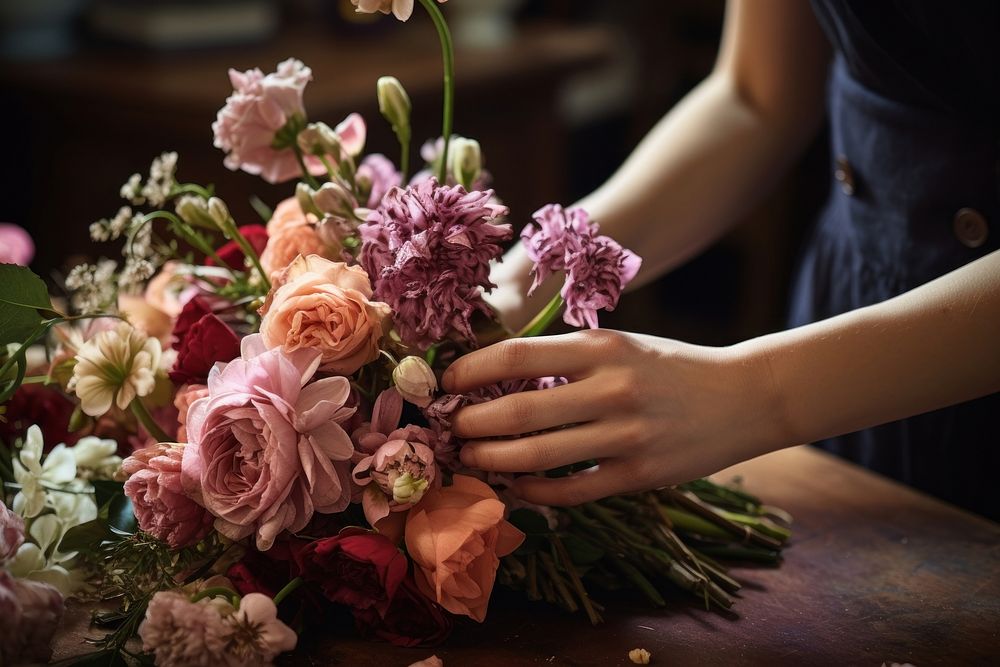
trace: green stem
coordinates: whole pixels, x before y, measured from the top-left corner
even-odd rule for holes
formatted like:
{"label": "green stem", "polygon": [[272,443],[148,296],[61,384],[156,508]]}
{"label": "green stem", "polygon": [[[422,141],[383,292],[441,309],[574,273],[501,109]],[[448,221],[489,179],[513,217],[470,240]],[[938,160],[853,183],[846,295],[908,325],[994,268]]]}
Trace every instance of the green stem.
{"label": "green stem", "polygon": [[149,434],[151,436],[159,442],[167,442],[171,440],[162,429],[155,421],[138,396],[130,403],[130,407],[133,413]]}
{"label": "green stem", "polygon": [[185,241],[210,258],[219,266],[228,271],[235,277],[235,272],[229,265],[220,258],[210,244],[187,223],[177,216],[167,211],[160,210],[149,213],[145,217],[145,221],[150,222],[155,219],[163,219],[168,221],[171,230]]}
{"label": "green stem", "polygon": [[300,577],[296,577],[289,582],[277,593],[273,600],[276,607],[289,595],[293,592],[303,583],[303,579]]}
{"label": "green stem", "polygon": [[304,159],[303,153],[297,144],[293,141],[291,146],[295,155],[303,175],[303,179],[314,189],[318,189],[320,185],[316,178],[310,173]]}
{"label": "green stem", "polygon": [[237,227],[233,219],[229,218],[226,222],[224,233],[229,237],[236,242],[246,257],[249,258],[254,267],[258,272],[266,291],[270,291],[271,285],[269,278],[262,266],[258,255],[252,246],[242,234]]}
{"label": "green stem", "polygon": [[323,155],[322,156],[318,156],[327,171],[329,180],[332,182],[336,179],[336,175],[337,171],[332,164],[327,156]]}
{"label": "green stem", "polygon": [[454,50],[449,28],[435,0],[419,0],[431,18],[437,31],[441,43],[444,75],[444,95],[442,128],[443,148],[440,158],[438,178],[440,184],[445,185],[447,174],[447,162],[450,139],[452,132],[454,97]]}
{"label": "green stem", "polygon": [[405,136],[397,135],[400,143],[401,156],[400,157],[400,169],[402,176],[402,183],[406,184],[409,170],[410,142],[410,138],[407,133]]}
{"label": "green stem", "polygon": [[204,187],[197,184],[189,183],[184,184],[177,184],[170,190],[169,197],[174,197],[181,194],[195,194],[200,196],[206,200],[213,196],[214,192],[212,187]]}
{"label": "green stem", "polygon": [[559,314],[565,303],[561,295],[557,293],[549,302],[542,311],[537,314],[532,320],[513,336],[514,338],[531,337],[543,334]]}

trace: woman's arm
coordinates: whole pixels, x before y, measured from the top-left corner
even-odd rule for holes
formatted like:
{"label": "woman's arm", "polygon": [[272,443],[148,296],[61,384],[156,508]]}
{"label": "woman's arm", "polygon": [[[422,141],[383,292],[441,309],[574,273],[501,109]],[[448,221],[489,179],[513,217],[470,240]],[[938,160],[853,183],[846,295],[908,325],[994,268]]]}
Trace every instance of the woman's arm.
{"label": "woman's arm", "polygon": [[[607,183],[580,202],[608,235],[644,256],[643,269],[635,284],[651,280],[696,254],[728,230],[783,174],[788,164],[801,152],[821,121],[829,48],[808,3],[801,0],[730,0],[719,55],[713,73],[660,121]],[[524,300],[531,264],[518,243],[495,268],[493,281],[501,286],[490,299],[503,313],[509,327],[517,328],[533,316],[558,289],[558,279],[549,281],[527,304]]]}
{"label": "woman's arm", "polygon": [[[462,409],[454,416],[454,433],[473,440],[461,450],[462,462],[480,469],[515,472],[538,471],[592,459],[601,461],[596,468],[560,479],[522,477],[516,489],[527,500],[542,504],[571,505],[601,497],[691,480],[768,451],[864,428],[1000,391],[1000,250],[987,256],[891,300],[802,327],[762,337],[726,348],[707,348],[654,337],[599,330],[545,338],[509,340],[458,359],[443,380],[448,391],[460,392],[498,380],[563,375],[572,382],[554,389],[518,394]],[[565,424],[571,427],[511,440],[482,439],[551,429]]]}

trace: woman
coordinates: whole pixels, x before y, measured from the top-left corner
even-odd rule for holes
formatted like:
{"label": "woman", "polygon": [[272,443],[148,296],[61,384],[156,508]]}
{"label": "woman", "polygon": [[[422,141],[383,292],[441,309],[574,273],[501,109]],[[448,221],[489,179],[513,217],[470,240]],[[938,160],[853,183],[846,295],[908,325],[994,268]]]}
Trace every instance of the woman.
{"label": "woman", "polygon": [[[443,382],[453,392],[503,379],[563,375],[572,382],[556,389],[515,395],[463,409],[455,418],[455,432],[472,440],[461,452],[466,465],[497,471],[538,471],[593,458],[601,465],[562,479],[522,477],[516,491],[533,503],[570,505],[599,497],[685,481],[774,449],[827,438],[828,449],[994,518],[1000,517],[1000,494],[994,476],[1000,464],[1000,71],[1000,7],[995,3],[878,2],[842,0],[730,0],[719,58],[712,74],[659,123],[610,181],[581,202],[607,233],[645,257],[640,283],[672,269],[719,237],[770,187],[813,137],[827,109],[831,126],[834,188],[801,266],[793,300],[791,329],[724,348],[706,348],[642,335],[599,331],[504,343],[472,353],[452,366]],[[530,263],[517,246],[497,269],[497,305],[515,327],[559,288],[554,280],[528,304],[523,301]],[[487,440],[566,425],[574,426],[511,440]]]}

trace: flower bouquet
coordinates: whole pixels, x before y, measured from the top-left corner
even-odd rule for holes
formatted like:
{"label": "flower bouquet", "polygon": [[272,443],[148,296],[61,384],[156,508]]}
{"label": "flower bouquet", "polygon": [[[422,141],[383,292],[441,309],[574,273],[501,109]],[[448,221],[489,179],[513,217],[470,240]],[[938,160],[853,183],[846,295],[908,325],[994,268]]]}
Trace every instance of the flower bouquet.
{"label": "flower bouquet", "polygon": [[[65,297],[52,301],[43,282],[22,265],[0,264],[0,405],[6,402],[0,452],[0,663],[44,659],[66,595],[102,603],[93,620],[108,633],[92,643],[101,659],[166,665],[265,664],[296,646],[298,634],[328,623],[331,610],[349,610],[359,633],[404,646],[431,646],[446,640],[456,616],[484,621],[495,582],[601,621],[602,608],[592,590],[628,588],[658,607],[671,587],[686,590],[710,604],[728,609],[739,586],[715,559],[723,556],[774,564],[788,535],[787,517],[744,492],[705,481],[566,508],[532,506],[509,492],[514,479],[466,468],[458,455],[464,443],[451,432],[451,415],[463,406],[523,391],[545,391],[567,382],[562,378],[522,378],[459,395],[441,392],[437,380],[453,361],[484,341],[541,334],[561,312],[568,325],[596,328],[598,309],[613,309],[641,259],[604,235],[583,209],[544,205],[521,234],[535,265],[535,285],[557,271],[566,275],[563,289],[521,332],[506,332],[483,296],[491,287],[489,269],[513,235],[506,208],[490,188],[478,142],[452,134],[452,48],[445,20],[434,1],[420,0],[437,28],[445,57],[442,137],[423,146],[424,169],[409,175],[410,101],[400,82],[388,76],[377,81],[378,106],[400,142],[400,163],[365,151],[366,125],[355,113],[335,127],[308,120],[302,101],[311,70],[292,58],[271,73],[230,71],[233,90],[212,128],[227,165],[278,183],[296,181],[293,195],[270,210],[255,202],[265,224],[238,225],[212,187],[177,181],[177,154],[165,153],[154,161],[147,179],[134,174],[120,190],[128,205],[90,227],[94,241],[122,243],[123,260],[77,265],[64,279]],[[409,17],[411,2],[354,0],[359,10]],[[595,464],[582,462],[547,474],[562,476]]]}

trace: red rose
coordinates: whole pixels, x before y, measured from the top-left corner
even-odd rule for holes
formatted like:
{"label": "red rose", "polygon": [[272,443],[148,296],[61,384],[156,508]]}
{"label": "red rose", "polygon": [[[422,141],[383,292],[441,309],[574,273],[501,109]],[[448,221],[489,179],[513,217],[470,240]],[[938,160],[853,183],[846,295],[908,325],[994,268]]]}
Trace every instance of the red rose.
{"label": "red rose", "polygon": [[[239,227],[239,231],[249,243],[258,257],[263,252],[268,240],[268,234],[266,228],[262,225],[247,225]],[[217,256],[231,268],[241,270],[244,266],[245,254],[235,241],[229,241],[216,251]],[[205,266],[214,266],[216,262],[210,257],[206,257]]]}
{"label": "red rose", "polygon": [[20,386],[6,405],[5,420],[0,418],[0,441],[12,446],[16,439],[23,438],[31,425],[37,424],[42,431],[46,452],[60,442],[73,446],[85,432],[70,433],[68,425],[75,405],[58,390],[44,385],[31,383]]}
{"label": "red rose", "polygon": [[304,580],[318,583],[323,593],[330,601],[346,605],[356,610],[372,609],[381,616],[389,606],[406,574],[409,562],[392,541],[380,534],[357,528],[348,528],[336,536],[317,540],[309,544],[296,557]]}
{"label": "red rose", "polygon": [[209,371],[216,362],[229,362],[240,355],[240,340],[235,332],[214,314],[209,313],[203,316],[186,330],[186,334],[181,340],[174,366],[170,373],[171,380],[177,384],[206,384]]}
{"label": "red rose", "polygon": [[412,577],[407,577],[400,586],[383,619],[374,609],[355,610],[354,614],[357,627],[360,634],[365,637],[373,636],[402,647],[435,646],[447,639],[453,627],[453,618],[443,608],[426,597],[419,591]]}
{"label": "red rose", "polygon": [[292,579],[300,574],[296,560],[298,553],[307,545],[306,541],[290,536],[284,536],[277,540],[271,549],[265,553],[248,546],[242,559],[230,567],[226,573],[241,596],[254,592],[262,593],[272,598]]}

